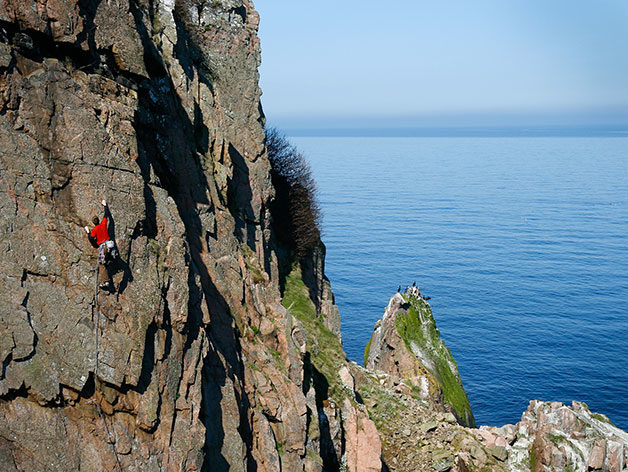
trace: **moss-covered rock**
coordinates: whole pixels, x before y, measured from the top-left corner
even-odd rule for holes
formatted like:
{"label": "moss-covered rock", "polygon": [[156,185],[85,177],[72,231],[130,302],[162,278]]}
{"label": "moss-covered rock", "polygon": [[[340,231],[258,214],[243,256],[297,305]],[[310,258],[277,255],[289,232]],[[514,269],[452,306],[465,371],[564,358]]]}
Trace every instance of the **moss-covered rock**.
{"label": "moss-covered rock", "polygon": [[327,323],[329,315],[316,308],[311,296],[311,291],[304,281],[304,277],[299,265],[295,265],[285,279],[282,303],[302,325],[305,339],[303,350],[303,382],[302,389],[307,398],[312,400],[309,423],[318,421],[317,436],[324,470],[338,470],[341,464],[346,464],[346,470],[372,472],[381,470],[381,443],[378,430],[360,396],[356,391],[353,379],[358,367],[347,360],[339,338],[332,330],[334,326]]}
{"label": "moss-covered rock", "polygon": [[468,399],[460,378],[457,365],[450,351],[441,339],[429,304],[419,295],[398,293],[391,298],[383,318],[377,324],[365,353],[365,366],[370,369],[379,370],[408,381],[414,388],[421,398],[445,410],[452,411],[461,425],[474,426],[475,422]]}
{"label": "moss-covered rock", "polygon": [[[315,306],[310,297],[309,289],[303,282],[300,269],[296,266],[286,278],[282,304],[303,324],[304,330],[307,334],[306,349],[306,357],[315,371],[321,374],[327,384],[325,387],[326,395],[333,395],[335,401],[341,403],[346,395],[338,374],[341,367],[347,363],[346,357],[339,338],[329,329],[325,325],[318,314]],[[318,376],[312,375],[314,382]]]}

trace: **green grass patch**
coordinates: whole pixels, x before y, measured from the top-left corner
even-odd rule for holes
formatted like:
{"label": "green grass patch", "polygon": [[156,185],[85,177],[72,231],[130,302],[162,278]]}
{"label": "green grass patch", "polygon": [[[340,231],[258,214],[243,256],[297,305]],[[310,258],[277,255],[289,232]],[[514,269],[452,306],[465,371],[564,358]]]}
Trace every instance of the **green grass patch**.
{"label": "green grass patch", "polygon": [[337,336],[324,326],[322,319],[318,317],[315,306],[310,298],[308,289],[302,281],[299,267],[295,266],[290,274],[286,277],[284,295],[282,303],[303,325],[307,339],[307,347],[312,365],[326,380],[328,393],[337,403],[341,403],[346,396],[338,375],[338,371],[347,361],[340,341]]}
{"label": "green grass patch", "polygon": [[276,449],[279,455],[282,456],[283,456],[284,452],[283,445],[281,442],[277,441],[276,442]]}
{"label": "green grass patch", "polygon": [[149,238],[147,242],[150,249],[155,255],[159,255],[161,251],[160,245],[159,244],[155,239]]}
{"label": "green grass patch", "polygon": [[611,425],[614,426],[614,425],[610,420],[609,418],[604,415],[597,413],[591,413],[591,416],[595,419],[597,420]]}
{"label": "green grass patch", "polygon": [[319,454],[319,453],[308,448],[306,448],[306,456],[314,463],[318,465],[322,470],[323,463],[322,459]]}
{"label": "green grass patch", "polygon": [[275,363],[282,373],[286,375],[288,374],[288,370],[280,352],[274,349],[270,349],[270,353]]}
{"label": "green grass patch", "polygon": [[561,443],[565,441],[565,439],[563,436],[554,434],[552,433],[547,433],[547,434],[548,439],[556,446],[558,447],[562,444]]}
{"label": "green grass patch", "polygon": [[243,245],[242,250],[244,257],[246,266],[248,271],[251,275],[255,284],[263,283],[265,281],[264,272],[254,252],[247,245]]}
{"label": "green grass patch", "polygon": [[364,353],[364,366],[366,366],[367,360],[369,355],[371,343],[373,339],[374,334],[372,334],[371,337],[367,343]]}
{"label": "green grass patch", "polygon": [[536,450],[532,444],[529,450],[529,464],[530,470],[531,472],[535,472],[536,470],[536,464],[537,460],[536,455]]}
{"label": "green grass patch", "polygon": [[[411,303],[407,313],[398,313],[396,320],[396,329],[406,345],[408,351],[412,353],[412,344],[416,345],[421,351],[433,364],[434,369],[431,373],[435,376],[441,386],[444,401],[452,406],[461,422],[468,426],[474,426],[474,420],[470,404],[461,382],[457,374],[457,365],[451,353],[442,341],[430,308],[425,301],[411,296],[406,296],[406,300]],[[430,367],[426,366],[431,371]]]}
{"label": "green grass patch", "polygon": [[167,270],[167,268],[165,265],[165,256],[162,252],[160,244],[154,239],[150,238],[147,241],[150,252],[156,256],[156,266],[158,272],[163,272]]}

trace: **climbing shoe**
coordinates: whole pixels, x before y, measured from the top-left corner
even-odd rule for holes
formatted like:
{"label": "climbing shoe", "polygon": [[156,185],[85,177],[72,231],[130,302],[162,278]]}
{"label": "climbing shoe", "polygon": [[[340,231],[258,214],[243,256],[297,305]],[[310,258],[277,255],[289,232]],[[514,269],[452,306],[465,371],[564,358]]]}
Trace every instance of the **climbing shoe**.
{"label": "climbing shoe", "polygon": [[101,284],[100,283],[99,287],[101,290],[108,291],[112,291],[113,288],[111,283],[110,282],[106,282]]}

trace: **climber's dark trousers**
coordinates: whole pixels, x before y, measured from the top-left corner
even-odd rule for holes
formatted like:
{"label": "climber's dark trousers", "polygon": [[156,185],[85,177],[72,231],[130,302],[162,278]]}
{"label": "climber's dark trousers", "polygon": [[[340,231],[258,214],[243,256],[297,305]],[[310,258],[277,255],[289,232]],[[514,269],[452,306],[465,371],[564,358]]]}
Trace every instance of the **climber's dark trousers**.
{"label": "climber's dark trousers", "polygon": [[106,283],[110,283],[110,286],[113,287],[113,282],[110,275],[109,270],[109,269],[106,265],[98,263],[98,281],[99,285],[105,284]]}

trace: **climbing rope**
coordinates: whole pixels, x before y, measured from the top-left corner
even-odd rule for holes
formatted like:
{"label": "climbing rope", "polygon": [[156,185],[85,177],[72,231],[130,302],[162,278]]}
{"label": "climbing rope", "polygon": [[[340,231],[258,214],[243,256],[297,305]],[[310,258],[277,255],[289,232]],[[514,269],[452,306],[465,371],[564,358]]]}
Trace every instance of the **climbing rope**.
{"label": "climbing rope", "polygon": [[[97,259],[96,263],[95,274],[96,283],[93,302],[92,306],[95,311],[96,317],[96,321],[95,325],[96,329],[96,359],[94,377],[94,384],[95,388],[98,377],[99,355],[100,321],[100,312],[98,302],[99,285],[98,280],[99,263]],[[98,414],[104,425],[108,442],[113,438],[113,442],[110,443],[115,457],[117,466],[119,471],[123,472],[118,454],[115,447],[116,440],[115,435],[115,429],[113,436],[110,432],[99,402],[95,401]],[[94,311],[92,311],[92,321],[94,318]]]}

